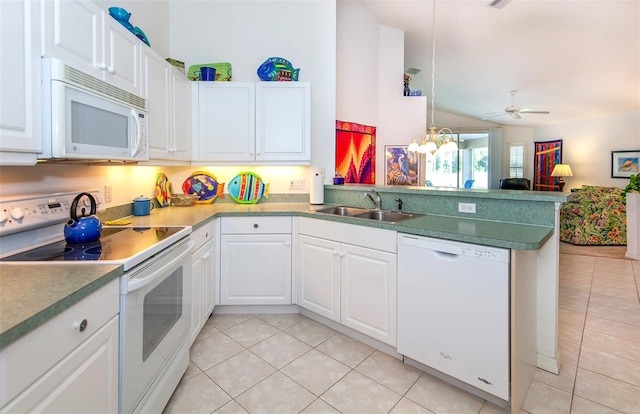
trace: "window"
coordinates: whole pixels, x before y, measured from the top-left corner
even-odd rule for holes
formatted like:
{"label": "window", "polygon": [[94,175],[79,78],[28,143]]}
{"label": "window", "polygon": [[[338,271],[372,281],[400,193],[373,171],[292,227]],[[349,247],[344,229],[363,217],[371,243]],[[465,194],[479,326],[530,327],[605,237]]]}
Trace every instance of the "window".
{"label": "window", "polygon": [[488,161],[489,157],[488,144],[488,132],[478,133],[454,133],[454,139],[457,143],[459,150],[452,152],[445,152],[439,149],[434,155],[426,154],[426,176],[427,186],[470,188],[488,188]]}
{"label": "window", "polygon": [[509,147],[509,178],[524,178],[524,147],[522,143],[511,143]]}

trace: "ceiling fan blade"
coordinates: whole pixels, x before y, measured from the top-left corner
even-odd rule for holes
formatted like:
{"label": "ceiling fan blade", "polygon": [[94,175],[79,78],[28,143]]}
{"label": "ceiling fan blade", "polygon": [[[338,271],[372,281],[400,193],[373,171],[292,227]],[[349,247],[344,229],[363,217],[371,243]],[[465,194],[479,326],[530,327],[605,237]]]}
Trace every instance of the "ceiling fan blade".
{"label": "ceiling fan blade", "polygon": [[501,116],[508,114],[504,112],[502,112],[494,115],[488,116],[481,119],[481,120],[485,120],[490,119]]}
{"label": "ceiling fan blade", "polygon": [[551,112],[549,111],[543,111],[527,109],[522,109],[518,112],[522,113],[535,114],[548,114]]}

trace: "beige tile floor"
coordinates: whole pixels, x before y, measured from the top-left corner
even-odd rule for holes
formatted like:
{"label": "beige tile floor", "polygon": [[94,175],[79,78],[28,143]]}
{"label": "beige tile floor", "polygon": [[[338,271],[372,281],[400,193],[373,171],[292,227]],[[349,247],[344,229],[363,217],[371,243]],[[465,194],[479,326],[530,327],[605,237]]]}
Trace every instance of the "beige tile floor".
{"label": "beige tile floor", "polygon": [[[165,413],[262,413],[273,414],[296,413],[390,413],[394,414],[415,413],[503,413],[499,407],[447,384],[361,343],[300,315],[214,315],[209,320],[191,349],[191,364],[165,409]],[[640,282],[640,262],[616,258],[590,256],[572,253],[561,255],[560,266],[559,348],[562,362],[559,376],[538,369],[521,413],[586,413],[640,413],[640,303],[638,298]]]}

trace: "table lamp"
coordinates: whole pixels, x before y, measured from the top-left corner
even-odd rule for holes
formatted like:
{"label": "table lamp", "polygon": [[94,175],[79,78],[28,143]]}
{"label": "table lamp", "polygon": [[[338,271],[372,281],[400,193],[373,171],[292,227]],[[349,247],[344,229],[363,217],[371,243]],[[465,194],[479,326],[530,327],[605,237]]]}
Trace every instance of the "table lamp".
{"label": "table lamp", "polygon": [[552,177],[559,177],[558,180],[559,190],[562,191],[565,184],[564,177],[569,177],[573,176],[572,170],[568,164],[556,164],[551,174]]}

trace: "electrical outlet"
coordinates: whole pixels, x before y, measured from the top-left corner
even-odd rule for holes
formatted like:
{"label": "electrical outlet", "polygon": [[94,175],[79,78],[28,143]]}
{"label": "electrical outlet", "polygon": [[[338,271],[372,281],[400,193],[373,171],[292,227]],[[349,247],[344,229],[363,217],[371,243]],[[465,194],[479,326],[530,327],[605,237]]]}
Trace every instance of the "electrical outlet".
{"label": "electrical outlet", "polygon": [[476,213],[476,204],[474,203],[458,203],[458,212],[465,213]]}
{"label": "electrical outlet", "polygon": [[301,177],[297,177],[295,178],[291,178],[290,181],[289,189],[304,189],[305,187],[305,179]]}
{"label": "electrical outlet", "polygon": [[112,186],[108,185],[107,184],[104,188],[104,198],[106,203],[111,202],[112,200],[113,195],[112,194]]}

